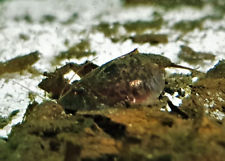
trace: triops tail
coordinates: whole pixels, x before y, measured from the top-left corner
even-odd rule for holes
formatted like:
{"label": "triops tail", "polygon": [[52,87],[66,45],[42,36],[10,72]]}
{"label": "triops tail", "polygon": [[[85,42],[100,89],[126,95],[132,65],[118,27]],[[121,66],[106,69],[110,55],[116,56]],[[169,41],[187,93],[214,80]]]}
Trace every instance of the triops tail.
{"label": "triops tail", "polygon": [[172,62],[171,66],[168,66],[174,68],[179,68],[188,70],[192,71],[196,71],[196,69],[194,69],[187,67],[179,65],[177,65],[173,63]]}

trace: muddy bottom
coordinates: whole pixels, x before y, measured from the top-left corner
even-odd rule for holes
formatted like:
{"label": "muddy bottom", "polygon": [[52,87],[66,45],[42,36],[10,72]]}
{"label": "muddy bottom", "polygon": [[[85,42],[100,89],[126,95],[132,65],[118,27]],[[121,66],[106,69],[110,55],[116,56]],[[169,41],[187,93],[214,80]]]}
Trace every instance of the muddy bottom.
{"label": "muddy bottom", "polygon": [[[222,119],[225,114],[225,79],[223,74],[215,75],[224,68],[224,62],[220,61],[217,65],[206,74],[201,76],[197,82],[192,83],[193,75],[184,75],[178,74],[170,75],[166,80],[166,86],[157,103],[150,106],[143,106],[132,108],[125,108],[117,107],[91,111],[79,111],[74,115],[65,113],[63,108],[59,104],[50,101],[46,101],[40,104],[34,103],[29,105],[28,109],[25,115],[23,123],[15,126],[7,140],[0,140],[0,160],[9,161],[22,161],[26,160],[33,161],[37,160],[42,161],[92,161],[96,160],[107,161],[109,160],[130,161],[178,161],[182,160],[191,161],[199,160],[216,161],[221,161],[225,156],[225,123]],[[175,106],[165,95],[166,92],[172,95],[177,92],[177,98],[183,99],[183,104],[179,107]],[[170,108],[169,112],[165,109]]]}
{"label": "muddy bottom", "polygon": [[[173,74],[166,77],[165,82],[165,87],[154,104],[141,106],[130,107],[128,103],[124,101],[122,105],[93,110],[82,110],[66,111],[62,106],[55,102],[73,86],[64,77],[71,69],[81,77],[100,67],[88,61],[82,64],[69,63],[51,73],[44,73],[45,78],[40,82],[39,87],[49,93],[51,101],[44,101],[39,104],[33,100],[28,107],[22,123],[15,125],[7,139],[0,139],[0,161],[126,161],[223,161],[225,156],[225,60],[220,60],[217,65],[206,73],[202,73],[192,70],[192,74],[187,75],[181,74]],[[204,30],[204,22],[208,20],[221,20],[224,16],[224,8],[221,1],[185,0],[123,0],[124,7],[134,6],[141,4],[159,7],[159,12],[154,12],[151,20],[143,20],[129,21],[122,23],[116,22],[112,23],[102,22],[93,27],[91,32],[99,32],[114,42],[123,42],[127,40],[140,44],[160,45],[170,43],[171,36],[157,31],[169,28],[180,33],[178,40],[185,35],[195,30]],[[163,18],[161,9],[167,10],[186,5],[200,10],[205,4],[213,5],[219,13],[208,13],[205,17],[194,20],[182,20],[175,23],[168,22]],[[39,52],[32,53],[14,58],[0,63],[0,77],[3,78],[8,74],[28,72],[40,76],[40,71],[31,67],[38,61],[40,56]],[[92,51],[90,39],[83,39],[75,44],[66,39],[64,44],[68,49],[61,52],[50,62],[54,66],[60,66],[62,62],[72,59],[79,59],[97,55],[97,51]],[[178,55],[179,59],[193,65],[200,65],[205,66],[216,59],[216,54],[196,51],[187,45],[192,44],[191,40],[182,46]],[[82,86],[73,92],[81,95],[74,104],[79,107],[79,101],[84,104],[88,103],[92,107],[91,101],[96,101],[97,90],[84,91]],[[121,72],[121,79],[126,74],[134,73],[137,66],[133,65],[138,59],[127,65],[132,68],[126,73],[127,66],[118,71],[114,64],[105,70],[108,76],[112,75],[106,85],[108,92],[109,86],[112,90],[111,81],[117,72]],[[5,127],[19,111],[15,111],[7,118],[0,116],[0,128]],[[57,22],[57,17],[53,15],[44,15],[40,21],[41,24]],[[36,23],[28,13],[14,18],[17,21],[24,21],[28,23]],[[79,13],[73,13],[69,19],[61,22],[65,25],[73,24],[78,17]],[[22,32],[18,37],[24,41],[29,41],[33,36]],[[136,79],[130,84],[138,89],[142,80]],[[101,97],[105,99],[109,103],[113,96],[107,98],[103,93]],[[86,82],[88,89],[94,86],[93,82]],[[172,99],[181,100],[182,104],[178,106]],[[82,102],[83,95],[88,96],[87,101]],[[142,70],[133,75],[148,73]],[[163,70],[167,67],[175,67],[170,65],[163,65]],[[90,91],[93,92],[90,100],[89,97]],[[98,74],[94,73],[91,78]]]}

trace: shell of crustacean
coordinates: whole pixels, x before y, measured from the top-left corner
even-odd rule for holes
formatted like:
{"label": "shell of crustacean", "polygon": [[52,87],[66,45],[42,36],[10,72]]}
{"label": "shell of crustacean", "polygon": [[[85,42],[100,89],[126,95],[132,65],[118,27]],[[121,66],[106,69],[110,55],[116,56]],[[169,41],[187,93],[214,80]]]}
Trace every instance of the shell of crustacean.
{"label": "shell of crustacean", "polygon": [[137,105],[148,105],[154,103],[157,99],[163,90],[165,85],[164,75],[165,71],[165,68],[170,67],[181,68],[193,71],[195,70],[172,63],[168,58],[159,55],[139,53],[137,50],[131,52],[106,63],[101,66],[96,68],[87,74],[82,77],[80,81],[74,82],[71,89],[62,97],[58,101],[66,110],[71,111],[84,110],[99,109],[106,106],[108,107],[112,107],[116,105],[124,105],[128,106]]}
{"label": "shell of crustacean", "polygon": [[97,68],[83,77],[80,81],[74,83],[72,88],[58,101],[65,109],[74,110],[85,110],[90,109],[101,108],[102,105],[113,106],[119,103],[133,105],[139,104],[144,105],[150,104],[154,102],[160,94],[164,88],[165,84],[164,77],[164,66],[149,57],[149,54],[140,54],[136,52],[132,52],[111,61]]}

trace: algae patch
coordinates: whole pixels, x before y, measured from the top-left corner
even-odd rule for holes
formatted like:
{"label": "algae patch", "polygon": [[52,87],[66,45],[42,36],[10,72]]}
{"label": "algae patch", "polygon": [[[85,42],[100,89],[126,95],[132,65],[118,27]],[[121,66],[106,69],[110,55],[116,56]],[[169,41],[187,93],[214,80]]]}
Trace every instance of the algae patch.
{"label": "algae patch", "polygon": [[66,20],[61,23],[65,25],[73,24],[77,19],[79,17],[78,13],[74,12],[76,13],[74,13]]}
{"label": "algae patch", "polygon": [[7,117],[1,117],[0,115],[0,129],[7,125],[19,111],[20,110],[16,110],[12,112],[11,112],[9,116]]}
{"label": "algae patch", "polygon": [[160,17],[157,17],[151,21],[142,21],[140,20],[132,22],[128,22],[123,25],[125,29],[129,32],[133,32],[142,33],[146,30],[149,29],[160,29],[163,23],[164,22],[162,17],[158,16]]}
{"label": "algae patch", "polygon": [[130,37],[133,42],[138,43],[149,43],[153,45],[156,45],[160,43],[168,43],[168,36],[164,34],[140,34],[142,35],[137,35]]}
{"label": "algae patch", "polygon": [[30,39],[29,35],[22,33],[20,33],[19,36],[20,39],[26,41]]}
{"label": "algae patch", "polygon": [[110,37],[111,38],[117,34],[118,30],[118,29],[120,25],[119,23],[115,23],[111,24],[105,22],[101,22],[100,24],[95,27],[96,30],[102,32],[106,37]]}
{"label": "algae patch", "polygon": [[123,0],[124,4],[127,5],[136,5],[140,4],[145,5],[155,5],[166,8],[166,9],[170,9],[184,5],[195,7],[200,7],[204,5],[205,3],[205,1],[203,0],[168,0],[170,1],[166,0]]}
{"label": "algae patch", "polygon": [[25,22],[30,24],[34,22],[33,18],[29,15],[27,14],[25,14],[21,16],[16,16],[14,19],[14,20],[19,22],[20,21],[25,21]]}
{"label": "algae patch", "polygon": [[52,23],[58,19],[53,15],[49,14],[45,14],[47,15],[43,15],[40,21],[40,23]]}
{"label": "algae patch", "polygon": [[176,30],[182,31],[185,32],[189,32],[197,28],[198,29],[202,29],[203,25],[203,19],[199,19],[201,20],[188,20],[190,21],[186,20],[180,21],[174,24],[173,28]]}
{"label": "algae patch", "polygon": [[40,56],[40,53],[38,51],[34,51],[36,52],[33,52],[29,54],[21,56],[16,57],[10,60],[4,62],[0,62],[0,75],[7,73],[23,72],[21,71],[25,70],[29,70],[30,67],[39,60]]}
{"label": "algae patch", "polygon": [[206,76],[212,78],[225,78],[225,60],[220,60],[214,67],[207,72]]}
{"label": "algae patch", "polygon": [[181,48],[181,50],[179,54],[178,55],[178,56],[180,59],[185,61],[189,63],[190,64],[196,65],[199,64],[204,65],[204,61],[213,61],[215,59],[215,55],[211,54],[213,53],[201,52],[197,52],[195,51],[191,48],[187,46],[182,45]]}
{"label": "algae patch", "polygon": [[58,55],[56,56],[52,62],[53,64],[57,64],[63,60],[68,59],[68,60],[73,58],[80,59],[84,57],[93,56],[97,55],[96,54],[96,52],[90,50],[90,45],[89,41],[85,40],[81,40],[79,43],[72,46],[66,51],[62,52]]}

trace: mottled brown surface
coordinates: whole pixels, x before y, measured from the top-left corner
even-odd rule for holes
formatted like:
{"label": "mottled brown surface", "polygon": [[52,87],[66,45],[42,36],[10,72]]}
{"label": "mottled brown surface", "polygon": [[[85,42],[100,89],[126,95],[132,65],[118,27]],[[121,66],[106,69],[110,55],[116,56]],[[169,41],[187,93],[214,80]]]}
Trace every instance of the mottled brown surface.
{"label": "mottled brown surface", "polygon": [[38,61],[40,57],[40,53],[37,51],[36,51],[25,55],[16,57],[4,62],[0,62],[0,75],[7,73],[13,73],[20,72],[20,73],[25,70],[29,70],[32,65]]}
{"label": "mottled brown surface", "polygon": [[[120,106],[114,105],[114,107],[101,109],[92,110],[92,104],[88,104],[89,108],[80,110],[74,115],[65,113],[64,108],[60,105],[54,102],[46,101],[40,104],[34,103],[29,106],[26,112],[23,123],[15,126],[7,141],[1,140],[0,145],[0,160],[11,161],[20,161],[24,160],[35,161],[37,160],[42,161],[72,161],[101,160],[106,161],[110,160],[129,161],[157,161],[161,160],[170,161],[179,161],[181,160],[194,161],[200,160],[205,161],[221,161],[225,156],[225,123],[222,119],[225,112],[225,81],[223,72],[225,63],[221,61],[205,74],[192,70],[193,73],[189,75],[173,74],[166,77],[165,82],[165,87],[159,98],[157,98],[155,103],[150,105],[137,105],[133,107]],[[55,89],[54,82],[59,75],[63,79],[63,74],[71,69],[66,66],[58,69],[53,73],[45,73],[49,80],[51,77],[54,81],[49,81],[51,90]],[[164,93],[172,94],[176,93],[179,98],[184,100],[180,107],[175,106]],[[151,60],[160,65],[168,66],[169,59],[161,60],[153,55]],[[193,84],[192,78],[198,76],[199,80]],[[163,111],[166,107],[171,109],[171,112]],[[73,100],[74,104],[78,105],[79,101]],[[111,74],[118,71],[110,70]],[[59,87],[60,80],[56,83]],[[93,97],[91,94],[85,97]],[[102,67],[98,68],[101,72]]]}
{"label": "mottled brown surface", "polygon": [[57,161],[80,160],[119,160],[123,161],[128,160],[162,160],[175,161],[184,160],[193,161],[197,160],[210,161],[219,161],[224,157],[225,131],[224,121],[220,122],[208,116],[200,111],[195,111],[198,115],[185,119],[181,117],[176,113],[163,112],[159,110],[160,104],[150,107],[142,107],[126,109],[122,108],[107,109],[100,111],[83,111],[74,116],[70,114],[65,114],[62,107],[52,102],[44,102],[43,104],[30,106],[26,114],[25,120],[22,124],[15,127],[7,142],[0,142],[0,149],[1,153],[0,158],[4,160],[31,160],[53,160]]}
{"label": "mottled brown surface", "polygon": [[[160,160],[173,161],[185,160],[192,161],[198,160],[209,161],[219,161],[225,157],[224,148],[225,150],[225,124],[220,115],[224,114],[225,86],[225,82],[223,72],[224,64],[221,60],[215,67],[205,74],[193,70],[191,75],[174,74],[165,78],[165,88],[155,103],[148,106],[144,105],[138,105],[133,107],[119,106],[116,105],[112,108],[106,108],[91,111],[92,104],[88,104],[89,109],[78,110],[76,114],[66,114],[63,107],[56,103],[52,102],[44,102],[41,104],[34,104],[29,107],[26,113],[23,124],[17,125],[14,129],[7,142],[0,142],[0,146],[3,146],[6,153],[0,157],[1,158],[10,160],[26,160],[29,158],[37,159],[32,155],[38,155],[39,160],[54,160],[58,161],[81,160],[117,160],[122,161],[149,160],[156,161]],[[177,92],[177,97],[184,100],[180,107],[175,106],[165,95],[165,93],[173,94]],[[47,73],[48,79],[52,77],[54,78],[54,74],[62,76],[68,69],[64,67],[57,69],[55,73]],[[153,56],[154,61],[161,65],[168,66],[168,58],[163,61],[158,58]],[[192,78],[198,76],[199,80],[193,84]],[[166,107],[170,107],[172,112],[163,111]],[[119,70],[110,70],[110,74],[114,74]],[[53,84],[49,87],[54,89],[54,81],[49,82]],[[73,100],[75,105],[79,105],[79,101]],[[108,68],[100,67],[100,71]],[[216,73],[220,73],[220,77],[216,77]],[[13,155],[9,155],[11,151],[14,151]],[[91,79],[87,79],[91,84]],[[87,95],[87,97],[92,97],[92,95]],[[94,71],[92,74],[97,75]]]}
{"label": "mottled brown surface", "polygon": [[[79,111],[75,114],[67,114],[62,106],[53,101],[44,101],[40,104],[33,102],[27,109],[23,122],[13,127],[12,132],[7,140],[0,139],[0,160],[5,161],[121,161],[218,161],[224,160],[225,154],[225,122],[221,115],[225,115],[225,75],[224,60],[221,60],[216,66],[205,74],[192,70],[190,75],[174,74],[169,76],[165,79],[165,88],[159,90],[155,103],[150,105],[138,105],[134,107],[126,106],[126,104],[114,105],[114,107],[108,106],[103,109],[93,110],[96,104],[87,102],[87,110]],[[123,22],[107,23],[100,22],[94,29],[100,31],[114,42],[118,41],[123,42],[132,36],[136,37],[140,34],[152,33],[159,34],[157,29],[168,27],[173,29],[172,31],[181,33],[175,42],[178,48],[184,35],[194,30],[204,30],[203,22],[206,20],[211,20],[224,17],[224,5],[221,5],[220,1],[212,1],[218,9],[218,13],[208,13],[209,15],[199,19],[187,21],[182,20],[174,24],[166,21],[161,14],[164,14],[161,9],[153,14],[153,19]],[[52,73],[45,73],[47,78],[43,79],[41,87],[46,91],[52,94],[52,98],[58,99],[65,92],[70,88],[69,81],[64,79],[63,75],[72,69],[82,77],[98,66],[86,66],[83,68],[76,64],[70,63]],[[81,59],[79,58],[97,54],[90,49],[90,41],[85,39],[73,45],[66,39],[65,44],[69,50],[60,53],[53,59],[52,64],[58,65],[63,61],[73,58]],[[156,5],[168,9],[186,5],[196,7],[200,7],[205,4],[205,0],[124,0],[124,4],[132,5],[141,4]],[[199,65],[205,65],[205,60],[212,61],[216,58],[212,53],[197,52],[186,45],[180,53],[180,59],[190,64]],[[25,62],[21,56],[6,62],[0,63],[0,74],[6,70],[8,73],[19,72],[26,70],[38,59],[26,59]],[[102,84],[113,80],[116,72],[120,72],[120,70],[113,70],[113,66],[107,69],[111,77],[99,81],[99,77],[95,77],[98,83],[93,83],[93,76],[85,82],[96,91],[103,89]],[[170,94],[184,100],[182,104],[179,108],[173,104],[165,94]],[[48,23],[56,21],[56,17],[49,15],[42,16],[42,23]],[[172,66],[177,67],[165,59],[165,62],[155,59],[156,63],[162,63],[163,68]],[[35,22],[30,15],[26,14],[21,17],[16,17],[24,20],[29,23]],[[136,65],[125,64],[125,68],[130,67],[127,73],[131,73],[136,70]],[[74,91],[86,97],[94,98],[91,92]],[[73,23],[78,15],[73,14],[71,18],[62,23]],[[85,97],[81,97],[76,100],[71,99],[73,105],[80,107],[79,101]],[[138,37],[137,43],[142,43],[150,40],[145,37]],[[156,37],[154,41],[158,43],[167,43],[167,38],[159,39]],[[116,86],[110,86],[108,82],[105,91],[108,89],[113,90]],[[108,102],[114,101],[110,95],[104,100]],[[200,79],[193,84],[192,80],[196,75]],[[125,29],[128,33],[120,35],[120,29]],[[140,74],[145,74],[149,70],[141,70]],[[193,44],[188,39],[184,45]],[[26,36],[20,34],[20,38],[26,40]],[[118,97],[118,93],[114,93],[114,97]],[[122,72],[121,77],[127,78]],[[164,87],[164,83],[161,82],[162,88]],[[6,126],[5,121],[2,126]],[[134,80],[133,84],[138,83]],[[171,112],[166,111],[170,108]],[[91,65],[88,61],[87,64]]]}
{"label": "mottled brown surface", "polygon": [[163,34],[143,34],[141,35],[136,35],[131,37],[131,38],[133,42],[142,44],[143,43],[149,43],[153,45],[156,45],[160,43],[168,43],[168,39],[167,35]]}

